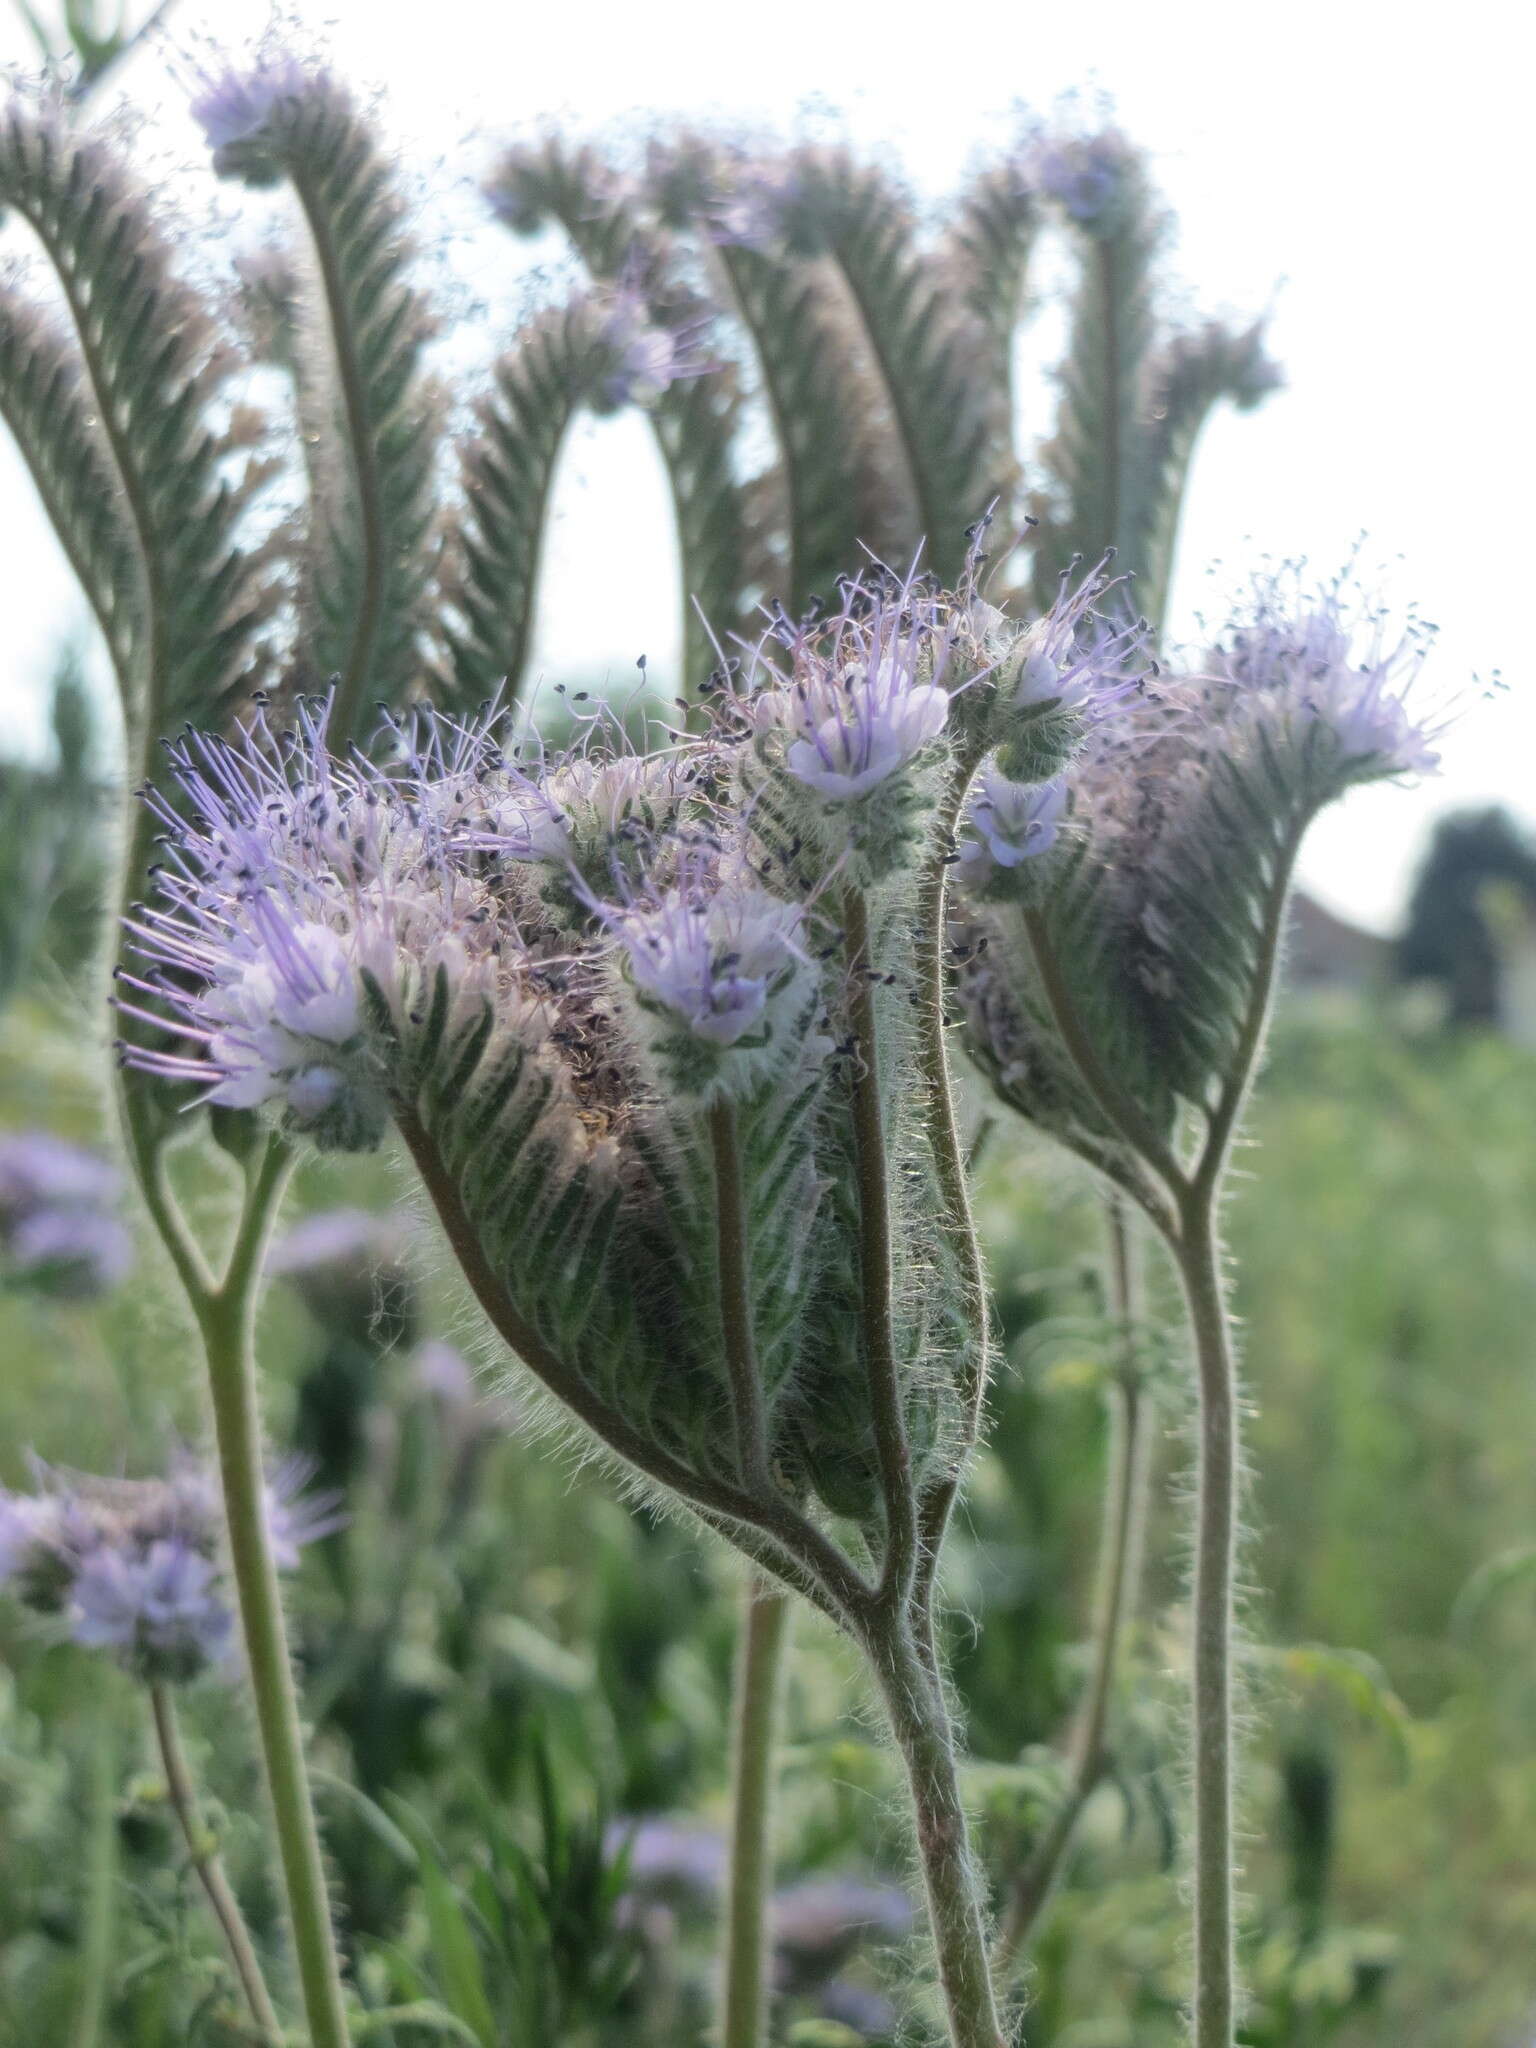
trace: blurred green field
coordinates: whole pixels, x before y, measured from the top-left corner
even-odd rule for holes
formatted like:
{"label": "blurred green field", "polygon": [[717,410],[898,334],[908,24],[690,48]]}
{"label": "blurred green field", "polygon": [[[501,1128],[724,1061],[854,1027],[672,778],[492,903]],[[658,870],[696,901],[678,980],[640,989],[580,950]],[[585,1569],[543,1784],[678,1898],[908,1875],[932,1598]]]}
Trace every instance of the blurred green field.
{"label": "blurred green field", "polygon": [[[1375,1014],[1314,1016],[1298,1005],[1282,1019],[1230,1222],[1252,1405],[1248,1628],[1255,1722],[1245,1877],[1257,2044],[1528,2048],[1536,2025],[1536,1574],[1485,1572],[1535,1537],[1536,1153],[1527,1130],[1536,1059],[1492,1036],[1421,1042]],[[352,1432],[351,1527],[308,1557],[292,1602],[343,1924],[372,1996],[443,1999],[486,2042],[686,2043],[707,2038],[708,1898],[624,1908],[595,1850],[606,1816],[658,1814],[719,1827],[735,1573],[683,1531],[632,1513],[520,1415],[475,1445],[472,1479],[449,1501],[450,1427],[395,1352],[340,1378],[322,1326],[282,1283],[271,1288],[262,1334],[274,1442],[313,1432],[326,1386]],[[987,1143],[982,1207],[1009,1361],[953,1563],[954,1644],[988,1852],[1002,1868],[1037,1821],[1090,1603],[1102,1444],[1092,1269],[1098,1225],[1094,1196],[1021,1131],[996,1129]],[[73,1649],[42,1645],[0,1604],[0,2040],[68,2042],[94,1841],[114,1849],[114,1993],[101,2040],[112,2048],[233,2040],[214,2015],[215,1953],[176,1858],[131,1688]],[[1182,1422],[1172,1361],[1142,1624],[1122,1700],[1117,1780],[1100,1791],[1036,1959],[1028,2040],[1040,2048],[1152,2048],[1175,2039],[1182,1921],[1177,1878]],[[198,1438],[202,1408],[182,1330],[146,1246],[137,1277],[97,1306],[47,1300],[18,1286],[0,1295],[0,1480],[24,1481],[26,1452],[90,1470],[152,1471],[174,1435]],[[800,1621],[780,1858],[783,1879],[902,1879],[905,1852],[885,1798],[886,1764],[853,1706],[846,1660],[819,1623]],[[0,1127],[102,1130],[92,1023],[68,997],[31,994],[0,1019]],[[840,1948],[834,1933],[787,1964],[782,2038],[807,2047],[883,2039],[877,1994],[910,1965]],[[196,1758],[231,1814],[225,1845],[262,1940],[276,1940],[276,1904],[261,1869],[250,1730],[226,1689],[205,1682],[187,1702]],[[400,1205],[405,1183],[386,1162],[306,1167],[293,1208]],[[461,1315],[426,1249],[421,1331],[464,1338]],[[201,1165],[204,1215],[218,1213],[217,1175]],[[496,1888],[519,1855],[531,1890]],[[380,2037],[409,2048],[432,2037],[407,2025]]]}

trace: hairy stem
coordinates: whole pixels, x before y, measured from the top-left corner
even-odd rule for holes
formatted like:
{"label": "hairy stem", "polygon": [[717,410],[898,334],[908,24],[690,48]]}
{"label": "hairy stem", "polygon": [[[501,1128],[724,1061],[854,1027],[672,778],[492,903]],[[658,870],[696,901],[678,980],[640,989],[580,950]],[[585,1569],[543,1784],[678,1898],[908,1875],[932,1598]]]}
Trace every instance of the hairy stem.
{"label": "hairy stem", "polygon": [[84,1897],[79,1945],[79,1976],[69,2035],[69,2048],[98,2048],[112,1975],[116,1935],[118,1864],[117,1837],[118,1743],[113,1714],[116,1698],[109,1698],[96,1718],[90,1758],[90,1811],[84,1875]]}
{"label": "hairy stem", "polygon": [[247,1660],[287,1896],[300,1983],[313,2048],[346,2048],[348,2033],[318,1832],[309,1794],[301,1724],[268,1528],[253,1333],[257,1288],[264,1251],[292,1160],[285,1144],[273,1137],[249,1176],[246,1200],[224,1277],[215,1290],[196,1304],[206,1349],[230,1553]]}
{"label": "hairy stem", "polygon": [[1016,1881],[998,1947],[999,1967],[1013,1962],[1025,1950],[1066,1866],[1081,1815],[1109,1764],[1106,1736],[1115,1675],[1135,1595],[1146,1507],[1150,1406],[1131,1357],[1137,1308],[1135,1253],[1126,1206],[1118,1194],[1108,1197],[1110,1296],[1127,1354],[1112,1386],[1112,1446],[1100,1557],[1092,1663],[1072,1742],[1069,1784],[1058,1811]]}
{"label": "hairy stem", "polygon": [[1215,1232],[1208,1201],[1192,1200],[1188,1205],[1177,1255],[1195,1348],[1199,1387],[1198,1490],[1194,1580],[1194,1760],[1195,2048],[1232,2048],[1237,1998],[1233,1935],[1233,1753],[1231,1661],[1239,1451],[1235,1372]]}
{"label": "hairy stem", "polygon": [[894,1343],[892,1229],[874,997],[875,982],[867,901],[861,889],[849,888],[843,896],[844,947],[850,982],[849,1004],[856,1063],[852,1086],[860,1229],[860,1287],[863,1346],[886,1517],[886,1537],[880,1594],[896,1606],[905,1606],[917,1560],[917,1515]]}
{"label": "hairy stem", "polygon": [[1193,1598],[1194,1616],[1195,1821],[1194,1838],[1195,1951],[1194,2048],[1230,2048],[1240,2001],[1233,1938],[1233,1816],[1235,1768],[1232,1717],[1233,1586],[1241,1457],[1234,1353],[1224,1291],[1217,1218],[1230,1147],[1257,1069],[1276,983],[1291,876],[1304,822],[1300,820],[1282,843],[1266,902],[1253,981],[1234,1056],[1213,1113],[1195,1173],[1181,1194],[1178,1229],[1168,1234],[1183,1285],[1195,1352],[1199,1395],[1197,1512]]}
{"label": "hairy stem", "polygon": [[945,1212],[946,1235],[962,1274],[972,1337],[959,1390],[963,1425],[950,1470],[929,1491],[921,1506],[918,1575],[925,1592],[933,1577],[966,1460],[978,1434],[986,1388],[990,1309],[985,1267],[971,1209],[968,1161],[956,1118],[945,1017],[949,851],[977,763],[971,758],[957,762],[934,825],[933,848],[919,883],[916,924],[918,1059],[926,1092],[927,1126]]}
{"label": "hairy stem", "polygon": [[157,1683],[149,1687],[152,1715],[170,1799],[193,1867],[217,1921],[256,2026],[274,2037],[280,2033],[280,2022],[268,1994],[250,1936],[216,1850],[198,1817],[196,1792],[186,1758],[172,1696],[167,1686]]}
{"label": "hairy stem", "polygon": [[734,1679],[734,1748],[730,1858],[720,2040],[722,2048],[761,2048],[767,2034],[769,1934],[768,1926],[773,1874],[772,1826],[778,1715],[791,1622],[790,1596],[755,1574],[747,1580]]}
{"label": "hairy stem", "polygon": [[881,1617],[866,1634],[866,1646],[907,1775],[933,1939],[953,2048],[1003,2048],[1004,2039],[991,1978],[985,1922],[956,1766],[954,1743],[943,1696],[928,1656],[911,1635],[904,1617]]}

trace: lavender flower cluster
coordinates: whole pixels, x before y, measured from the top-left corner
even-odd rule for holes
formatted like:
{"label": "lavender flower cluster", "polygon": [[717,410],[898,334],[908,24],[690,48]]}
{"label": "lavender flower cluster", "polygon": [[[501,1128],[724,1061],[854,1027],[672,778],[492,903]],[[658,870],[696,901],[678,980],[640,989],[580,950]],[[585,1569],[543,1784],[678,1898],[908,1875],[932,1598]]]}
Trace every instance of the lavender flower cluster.
{"label": "lavender flower cluster", "polygon": [[[181,1683],[228,1664],[233,1644],[233,1602],[222,1559],[222,1520],[216,1479],[201,1463],[181,1457],[166,1478],[111,1480],[37,1467],[37,1488],[31,1494],[0,1488],[0,1587],[83,1647],[107,1650],[132,1674],[150,1683]],[[269,1539],[278,1569],[294,1569],[303,1546],[339,1527],[336,1497],[305,1493],[309,1467],[291,1459],[272,1471],[264,1499]]]}
{"label": "lavender flower cluster", "polygon": [[[1146,899],[1137,921],[1155,935],[1159,877],[1213,759],[1264,753],[1293,757],[1297,796],[1316,807],[1352,782],[1431,768],[1432,739],[1403,696],[1423,651],[1417,638],[1357,651],[1341,592],[1321,590],[1308,605],[1293,575],[1261,587],[1214,651],[1207,673],[1169,680],[1145,659],[1145,625],[1111,616],[1116,587],[1101,568],[1064,588],[1051,612],[1023,628],[968,589],[955,598],[888,575],[851,586],[839,617],[798,627],[781,620],[741,665],[721,670],[711,730],[635,754],[600,712],[571,753],[553,760],[508,739],[494,708],[476,725],[429,716],[396,728],[385,766],[332,755],[318,699],[278,734],[262,709],[236,743],[194,734],[171,749],[182,800],[150,797],[173,844],[156,903],[137,912],[130,929],[148,972],[128,977],[120,1007],[148,1024],[177,1020],[174,1045],[125,1047],[127,1059],[233,1109],[262,1107],[324,1148],[363,1149],[379,1142],[401,1079],[384,1044],[409,1041],[441,976],[453,1016],[490,1003],[498,1029],[547,1054],[619,1030],[697,1095],[752,1092],[801,1051],[826,998],[813,958],[826,936],[825,892],[837,881],[879,884],[910,864],[935,800],[938,768],[958,741],[981,756],[956,848],[964,881],[987,894],[1077,827]],[[562,1107],[574,1137],[582,1093],[570,1071]]]}
{"label": "lavender flower cluster", "polygon": [[[1269,599],[1230,631],[1204,676],[1168,680],[1148,659],[1146,627],[1117,609],[1123,589],[1100,564],[1026,625],[982,599],[973,576],[955,593],[882,571],[847,586],[836,617],[798,624],[780,615],[743,662],[721,663],[705,728],[637,754],[605,711],[560,758],[516,737],[494,707],[470,723],[428,713],[388,726],[381,760],[332,753],[319,699],[275,731],[263,707],[235,742],[190,734],[171,748],[180,796],[152,798],[169,843],[156,899],[129,920],[139,960],[118,1001],[142,1026],[122,1056],[218,1106],[256,1110],[324,1150],[375,1147],[392,1119],[486,1264],[478,1292],[513,1301],[522,1353],[551,1331],[583,1361],[552,1367],[700,1468],[742,1478],[717,1429],[726,1367],[711,1274],[717,1208],[704,1123],[728,1105],[748,1158],[785,1162],[757,1240],[768,1453],[840,1513],[880,1514],[872,1423],[843,1313],[859,1255],[838,1190],[850,1170],[846,1123],[860,986],[918,992],[913,937],[919,875],[952,864],[960,987],[979,1055],[1019,1106],[1053,1061],[1019,920],[1092,897],[1094,1003],[1123,1007],[1103,1035],[1216,1056],[1211,994],[1252,913],[1232,896],[1255,862],[1223,841],[1230,777],[1253,765],[1283,785],[1254,799],[1299,822],[1352,782],[1424,766],[1428,741],[1402,704],[1403,659],[1357,651],[1331,597],[1300,611]],[[908,1389],[915,1462],[944,1458],[965,1323],[915,1181],[901,1246],[903,1342],[931,1374]],[[890,1020],[878,1026],[890,1075],[901,1076],[908,1042]],[[1200,1082],[1182,1069],[1133,1087],[1196,1096]],[[848,948],[851,917],[868,920],[875,948]]]}
{"label": "lavender flower cluster", "polygon": [[[1067,829],[1076,853],[1051,900],[1034,899],[1050,920],[1073,1003],[1094,1025],[1124,1087],[1164,1124],[1180,1101],[1200,1106],[1228,1075],[1267,897],[1284,886],[1301,835],[1317,811],[1357,784],[1434,769],[1438,723],[1412,702],[1430,635],[1415,623],[1396,630],[1339,581],[1313,588],[1293,565],[1257,580],[1203,661],[1180,675],[1151,670],[1088,718],[1047,810],[1019,810],[1047,844]],[[1040,980],[1040,931],[1031,936],[996,903],[994,833],[984,829],[986,856],[967,863],[958,929],[960,991],[973,1048],[1006,1099],[1100,1162],[1104,1130],[1072,1078],[1073,1063],[1058,1041]],[[985,769],[971,807],[985,828],[996,805]]]}

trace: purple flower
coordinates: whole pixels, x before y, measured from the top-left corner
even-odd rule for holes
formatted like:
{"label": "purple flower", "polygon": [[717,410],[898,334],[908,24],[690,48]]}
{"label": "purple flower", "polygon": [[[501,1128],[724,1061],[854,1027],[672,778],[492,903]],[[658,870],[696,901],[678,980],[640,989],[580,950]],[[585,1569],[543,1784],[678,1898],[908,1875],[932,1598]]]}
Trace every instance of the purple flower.
{"label": "purple flower", "polygon": [[1027,628],[1015,643],[1008,659],[999,665],[999,683],[1014,710],[1032,716],[1048,713],[1072,717],[1087,725],[1109,714],[1135,691],[1146,669],[1150,630],[1145,619],[1109,618],[1101,608],[1118,583],[1108,573],[1114,555],[1111,550],[1091,569],[1072,582],[1075,565],[1061,576],[1059,592],[1049,611]]}
{"label": "purple flower", "polygon": [[265,1513],[274,1562],[279,1571],[296,1570],[304,1547],[338,1531],[348,1520],[342,1509],[342,1495],[336,1491],[306,1492],[315,1469],[313,1459],[295,1453],[279,1461],[269,1472],[264,1489]]}
{"label": "purple flower", "polygon": [[1083,226],[1105,225],[1119,211],[1134,164],[1134,152],[1124,136],[1109,128],[1095,135],[1060,135],[1043,137],[1029,159],[1029,172],[1036,187],[1058,203],[1072,220]]}
{"label": "purple flower", "polygon": [[765,252],[785,239],[790,218],[801,210],[804,197],[803,183],[790,163],[764,164],[740,163],[729,189],[721,194],[710,209],[710,234],[717,243]]}
{"label": "purple flower", "polygon": [[347,1207],[319,1212],[300,1221],[273,1244],[265,1265],[269,1275],[288,1277],[328,1272],[332,1268],[370,1267],[397,1259],[403,1250],[402,1233],[397,1219],[357,1208]]}
{"label": "purple flower", "polygon": [[121,1184],[117,1170],[98,1154],[41,1130],[5,1134],[0,1140],[0,1214],[22,1213],[42,1206],[104,1207],[116,1199]]}
{"label": "purple flower", "polygon": [[819,2009],[822,2016],[852,2030],[867,2041],[895,2038],[898,2018],[894,2004],[880,1992],[845,1978],[836,1978],[825,1986],[819,1999]]}
{"label": "purple flower", "polygon": [[412,1382],[420,1392],[451,1410],[463,1410],[473,1407],[477,1401],[476,1379],[471,1363],[454,1347],[439,1340],[429,1340],[419,1347],[412,1362]]}
{"label": "purple flower", "polygon": [[784,764],[793,778],[828,804],[841,805],[866,797],[912,763],[944,730],[951,701],[942,681],[950,635],[935,606],[908,583],[891,594],[850,585],[841,617],[799,639],[791,675],[781,678],[770,668],[774,683],[751,700],[750,715],[759,735],[788,734]]}
{"label": "purple flower", "polygon": [[[623,748],[621,735],[594,732],[578,747],[533,778],[503,759],[493,770],[479,772],[455,837],[463,848],[496,853],[502,858],[576,870],[606,883],[617,851],[626,845],[643,847],[656,841],[675,824],[685,807],[708,808],[701,794],[716,758],[708,744],[678,746],[661,753],[636,753]],[[426,792],[423,800],[463,805],[463,798],[439,783],[437,798]],[[604,751],[611,737],[620,751]]]}
{"label": "purple flower", "polygon": [[[127,923],[149,973],[122,981],[166,1005],[191,1048],[126,1044],[122,1056],[142,1070],[202,1086],[205,1099],[236,1108],[264,1107],[286,1129],[309,1136],[322,1149],[365,1150],[379,1143],[390,1111],[381,1047],[368,1022],[369,983],[393,1016],[392,1046],[410,1035],[440,968],[447,977],[458,1019],[516,977],[523,955],[498,952],[508,934],[490,918],[490,887],[452,858],[450,827],[437,807],[410,800],[410,790],[365,765],[331,758],[323,719],[306,708],[290,741],[278,742],[261,719],[234,745],[203,734],[178,742],[171,755],[186,807],[150,798],[172,842],[156,902]],[[500,1014],[537,1032],[539,1004],[515,1001],[510,986]],[[122,998],[124,1013],[166,1030],[164,1017]]]}
{"label": "purple flower", "polygon": [[1009,780],[992,761],[983,767],[970,800],[965,821],[968,836],[961,836],[958,849],[967,879],[982,882],[993,867],[1012,870],[1033,857],[1049,850],[1056,842],[1067,803],[1067,780],[1060,776],[1041,783],[1025,784]]}
{"label": "purple flower", "polygon": [[210,1560],[181,1539],[172,1538],[154,1541],[138,1554],[103,1544],[85,1557],[74,1579],[70,1611],[71,1633],[82,1646],[112,1649],[127,1667],[149,1679],[186,1679],[222,1661],[230,1648],[233,1618],[218,1588],[216,1571]]}
{"label": "purple flower", "polygon": [[600,401],[604,410],[615,411],[632,404],[647,408],[655,404],[675,382],[703,375],[719,366],[703,351],[702,338],[709,322],[699,319],[673,328],[656,322],[641,293],[625,285],[617,290],[598,327],[598,341],[609,365],[601,386]]}
{"label": "purple flower", "polygon": [[626,974],[642,1006],[677,1022],[687,1034],[713,1048],[731,1048],[750,1038],[757,1046],[765,1043],[789,993],[791,1009],[799,1003],[792,990],[809,963],[801,942],[804,913],[800,906],[774,897],[753,882],[718,879],[695,864],[681,885],[666,891],[652,901],[605,913],[620,943]]}
{"label": "purple flower", "polygon": [[231,66],[216,76],[205,76],[201,89],[190,103],[190,109],[215,157],[234,146],[251,142],[270,126],[275,116],[297,105],[316,88],[316,75],[300,58],[280,50],[269,50],[244,69]]}
{"label": "purple flower", "polygon": [[19,1221],[10,1235],[7,1250],[16,1272],[37,1280],[62,1295],[82,1297],[107,1292],[125,1278],[135,1262],[132,1235],[120,1218],[97,1211],[60,1208],[39,1210]]}
{"label": "purple flower", "polygon": [[1394,639],[1382,613],[1350,599],[1343,576],[1329,586],[1307,591],[1295,564],[1255,582],[1248,601],[1232,622],[1212,664],[1217,678],[1236,688],[1250,717],[1284,720],[1299,736],[1317,729],[1329,735],[1352,780],[1432,771],[1440,760],[1434,744],[1441,726],[1413,716],[1408,700],[1430,646],[1432,630],[1413,619]]}
{"label": "purple flower", "polygon": [[900,1942],[910,1934],[915,1916],[908,1894],[895,1887],[842,1877],[807,1881],[777,1893],[772,1904],[772,1922],[776,1948],[803,1973],[810,1969],[832,1971],[859,1944]]}
{"label": "purple flower", "polygon": [[[223,1660],[229,1645],[233,1602],[224,1580],[221,1500],[216,1476],[205,1464],[182,1454],[165,1478],[130,1480],[64,1473],[38,1465],[39,1491],[29,1496],[0,1491],[0,1579],[29,1610],[51,1619],[63,1617],[74,1639],[83,1646],[110,1649],[141,1678],[182,1682]],[[337,1496],[304,1494],[311,1466],[304,1460],[288,1459],[272,1470],[266,1485],[266,1513],[275,1562],[284,1571],[297,1565],[300,1547],[338,1527]]]}
{"label": "purple flower", "polygon": [[268,1274],[288,1280],[320,1323],[349,1336],[365,1335],[372,1347],[383,1351],[407,1336],[413,1319],[414,1293],[407,1255],[409,1234],[403,1219],[350,1207],[315,1214],[298,1223],[273,1245],[265,1265]]}
{"label": "purple flower", "polygon": [[114,1210],[121,1182],[115,1169],[98,1155],[44,1132],[26,1132],[0,1138],[0,1252],[13,1272],[62,1295],[85,1296],[106,1291],[124,1278],[134,1260],[131,1234]]}
{"label": "purple flower", "polygon": [[632,1890],[683,1893],[705,1900],[715,1897],[723,1886],[727,1865],[725,1838],[717,1831],[697,1824],[680,1824],[661,1818],[614,1822],[607,1832],[608,1852],[615,1857],[628,1848],[627,1875]]}
{"label": "purple flower", "polygon": [[15,1494],[0,1488],[0,1586],[21,1574],[35,1554],[39,1542],[48,1540],[44,1525],[50,1520],[50,1502],[31,1496]]}

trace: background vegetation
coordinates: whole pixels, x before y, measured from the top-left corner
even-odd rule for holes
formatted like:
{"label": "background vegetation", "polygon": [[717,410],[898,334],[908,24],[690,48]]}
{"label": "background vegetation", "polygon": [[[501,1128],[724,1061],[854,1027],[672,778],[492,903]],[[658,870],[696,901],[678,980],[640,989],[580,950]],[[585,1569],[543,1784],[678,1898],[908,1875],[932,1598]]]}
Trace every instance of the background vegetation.
{"label": "background vegetation", "polygon": [[[1525,2048],[1536,2022],[1529,1957],[1536,1924],[1536,1606],[1517,1562],[1532,1530],[1536,1382],[1524,1363],[1536,1307],[1536,1164],[1516,1105],[1531,1098],[1533,1056],[1493,1035],[1411,1036],[1383,1003],[1289,1004],[1253,1127],[1256,1173],[1232,1212],[1253,1402],[1249,1685],[1263,1705],[1248,1822],[1247,1935],[1263,2000],[1247,2039],[1302,2048],[1314,2042]],[[264,1312],[274,1441],[304,1446],[348,1492],[349,1527],[307,1555],[292,1598],[343,1927],[375,2002],[434,1998],[480,2043],[703,2041],[724,1790],[733,1568],[679,1531],[627,1511],[547,1445],[507,1397],[457,1384],[442,1347],[455,1322],[423,1230],[404,1290],[341,1268],[274,1282]],[[1049,1801],[1088,1608],[1103,1441],[1094,1199],[1055,1157],[996,1129],[987,1140],[983,1211],[1009,1359],[952,1569],[956,1653],[990,1858],[1005,1870]],[[219,1959],[180,1857],[134,1692],[84,1653],[30,1636],[9,1604],[0,1614],[0,2041],[69,2041],[82,1946],[105,1897],[115,1962],[102,2043],[225,2042]],[[1148,1583],[1113,1778],[1099,1792],[1037,1956],[1031,2041],[1041,2048],[1144,2048],[1174,2037],[1182,1913],[1171,1868],[1180,1799],[1172,1669],[1179,1647],[1180,1379],[1170,1352]],[[780,1879],[783,2038],[806,2046],[884,2039],[909,1919],[885,1757],[848,1707],[843,1653],[807,1618],[793,1684]],[[14,1276],[0,1299],[0,1480],[24,1483],[27,1453],[87,1469],[147,1472],[204,1426],[169,1291],[144,1244],[133,1280],[94,1301],[56,1297]],[[77,920],[65,916],[0,1021],[0,1125],[102,1139],[95,1020],[64,969]],[[252,1734],[228,1689],[206,1681],[185,1702],[195,1757],[214,1793],[224,1847],[262,1938],[276,1938],[277,1908],[261,1874]],[[386,1164],[309,1167],[300,1207],[360,1206],[399,1224],[402,1185]],[[434,2037],[398,2026],[399,2048]]]}

